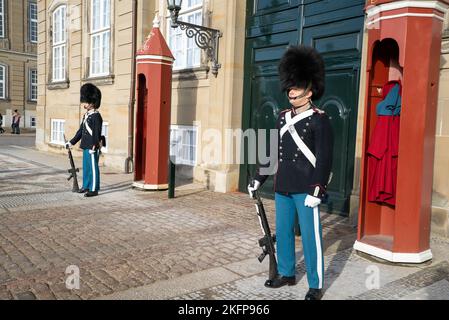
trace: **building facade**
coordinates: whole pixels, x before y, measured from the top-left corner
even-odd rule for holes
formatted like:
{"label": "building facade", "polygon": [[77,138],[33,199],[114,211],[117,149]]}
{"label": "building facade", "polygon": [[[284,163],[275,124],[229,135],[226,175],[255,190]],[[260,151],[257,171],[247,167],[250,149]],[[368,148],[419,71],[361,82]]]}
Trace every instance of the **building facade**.
{"label": "building facade", "polygon": [[[240,151],[237,141],[249,129],[272,129],[277,114],[289,105],[286,98],[279,90],[277,63],[288,44],[301,44],[314,45],[323,55],[326,65],[326,94],[319,103],[331,116],[336,135],[334,177],[329,189],[334,205],[328,210],[356,217],[357,210],[364,108],[366,52],[365,0],[258,0],[185,0],[179,16],[181,20],[220,30],[218,61],[221,65],[216,77],[211,73],[211,65],[206,56],[180,28],[170,28],[170,17],[165,0],[138,0],[137,5],[137,50],[151,29],[155,16],[160,20],[160,28],[176,59],[173,70],[171,121],[172,125],[172,151],[194,180],[217,192],[246,191],[247,171],[253,172],[255,164],[240,163],[236,155]],[[41,149],[64,153],[62,133],[71,136],[76,130],[83,113],[79,108],[79,88],[83,83],[92,82],[100,86],[104,96],[101,110],[109,143],[104,159],[105,164],[123,171],[132,152],[134,113],[130,113],[130,100],[133,58],[132,41],[132,21],[133,1],[105,0],[39,0],[39,50],[38,66],[39,81],[37,146]],[[449,230],[449,147],[449,31],[444,32],[441,67],[434,179],[434,209],[436,219],[446,219],[445,230]],[[273,194],[272,181],[268,180],[262,191],[269,197]],[[246,154],[252,152],[246,147]]]}
{"label": "building facade", "polygon": [[20,126],[30,128],[36,128],[36,110],[38,90],[37,61],[37,46],[38,38],[37,29],[38,25],[37,8],[37,4],[35,0],[0,0],[0,112],[4,117],[3,125],[6,127],[11,125],[11,115],[16,108],[22,116]]}
{"label": "building facade", "polygon": [[[104,164],[122,170],[128,154],[128,124],[129,114],[131,73],[134,55],[133,50],[133,1],[101,0],[38,0],[39,20],[38,68],[39,86],[37,113],[40,120],[36,132],[36,146],[43,151],[64,152],[64,133],[69,140],[75,133],[84,112],[79,105],[79,89],[85,83],[89,82],[99,86],[103,96],[100,110],[103,118],[103,133],[107,139],[107,149],[102,160]],[[135,13],[137,24],[136,43],[142,43],[151,28],[151,21],[146,19],[150,13],[154,16],[154,1],[138,1],[138,7]]]}

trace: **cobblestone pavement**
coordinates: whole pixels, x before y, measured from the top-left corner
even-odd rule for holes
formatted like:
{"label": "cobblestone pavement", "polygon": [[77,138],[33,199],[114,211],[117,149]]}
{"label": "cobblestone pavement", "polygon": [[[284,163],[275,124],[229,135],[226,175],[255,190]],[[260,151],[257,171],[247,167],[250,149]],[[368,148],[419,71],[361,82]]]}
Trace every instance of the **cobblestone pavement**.
{"label": "cobblestone pavement", "polygon": [[[67,181],[67,157],[60,155],[48,155],[28,148],[1,146],[0,151],[0,299],[92,299],[132,293],[142,288],[160,288],[169,284],[175,286],[189,277],[202,281],[203,275],[212,270],[231,274],[230,281],[213,285],[185,287],[163,297],[175,299],[302,299],[307,288],[300,241],[297,237],[298,265],[298,285],[273,291],[263,287],[266,275],[265,269],[249,268],[250,264],[258,263],[256,258],[261,252],[257,244],[261,233],[253,203],[245,193],[216,194],[196,184],[180,184],[176,191],[176,199],[167,199],[167,192],[141,192],[131,188],[132,175],[118,174],[102,170],[102,187],[101,196],[89,199],[70,192],[72,183]],[[327,293],[327,299],[377,299],[388,298],[392,291],[403,290],[395,298],[411,298],[443,296],[448,292],[447,261],[449,257],[446,240],[433,239],[434,255],[440,257],[428,266],[400,268],[371,261],[357,254],[351,249],[355,239],[355,230],[344,217],[322,213]],[[366,290],[366,266],[379,266],[382,286],[377,290]],[[80,270],[80,290],[66,289],[66,267],[76,265]],[[266,199],[264,204],[273,228],[274,202]],[[148,295],[151,300],[159,295]]]}
{"label": "cobblestone pavement", "polygon": [[[325,267],[324,300],[341,300],[345,299],[360,300],[449,300],[449,262],[445,260],[419,266],[400,266],[383,263],[365,258],[355,253],[353,249],[350,248],[325,257]],[[259,274],[203,289],[172,297],[170,298],[175,300],[303,300],[308,288],[304,263],[301,259],[298,263],[296,277],[298,283],[294,286],[287,286],[277,289],[264,288],[263,284],[266,279],[266,274]],[[369,278],[374,272],[378,273],[380,282],[378,286],[373,286]],[[444,246],[440,246],[438,250],[447,251],[448,240]],[[435,241],[434,246],[439,246]]]}
{"label": "cobblestone pavement", "polygon": [[[36,298],[41,299],[88,299],[204,270],[256,257],[261,252],[256,243],[261,234],[253,203],[246,195],[241,193],[217,194],[196,185],[186,185],[177,189],[177,199],[168,200],[166,192],[154,193],[144,193],[130,188],[131,175],[102,173],[102,187],[101,196],[89,199],[70,192],[72,183],[66,180],[66,157],[57,155],[47,156],[30,149],[7,147],[0,149],[0,299]],[[80,270],[80,290],[68,290],[65,285],[66,267],[76,265]],[[333,234],[329,242],[329,250],[336,246],[351,245],[352,240],[342,241],[346,235],[353,239],[353,228],[346,226]],[[325,228],[330,228],[344,219],[337,216],[323,215]],[[273,201],[266,200],[266,212],[273,213]],[[48,165],[52,161],[58,165]]]}

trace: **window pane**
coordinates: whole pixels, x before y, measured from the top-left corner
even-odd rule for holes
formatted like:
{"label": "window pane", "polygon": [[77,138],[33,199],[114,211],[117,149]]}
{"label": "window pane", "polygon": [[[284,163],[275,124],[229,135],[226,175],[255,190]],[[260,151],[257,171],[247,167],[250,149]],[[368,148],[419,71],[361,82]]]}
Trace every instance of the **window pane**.
{"label": "window pane", "polygon": [[[51,142],[61,144],[65,143],[64,142],[64,131],[65,121],[63,120],[51,120]],[[36,119],[34,117],[34,121],[32,117],[31,121],[32,125],[36,123]]]}
{"label": "window pane", "polygon": [[187,3],[187,8],[189,8],[195,6],[200,5],[202,4],[202,0],[188,0]]}
{"label": "window pane", "polygon": [[65,78],[65,66],[66,56],[65,58],[66,51],[66,45],[62,45],[53,48],[53,80],[59,80],[57,81],[64,80]]}
{"label": "window pane", "polygon": [[53,79],[56,80],[58,79],[59,73],[59,65],[60,61],[59,54],[60,47],[55,47],[53,50]]}
{"label": "window pane", "polygon": [[61,13],[59,19],[60,17],[60,27],[61,25],[60,32],[60,38],[62,42],[65,42],[66,40],[66,10],[65,6],[63,7],[61,7]]}
{"label": "window pane", "polygon": [[103,32],[92,35],[91,62],[91,75],[104,75],[109,74],[110,66],[110,31]]}
{"label": "window pane", "polygon": [[66,61],[65,52],[65,46],[61,46],[60,52],[61,52],[60,69],[60,74],[59,79],[65,79],[65,65]]}
{"label": "window pane", "polygon": [[97,74],[99,70],[99,66],[98,66],[100,58],[99,56],[100,52],[99,43],[100,45],[100,36],[98,35],[94,35],[92,39],[92,72],[93,74]]}
{"label": "window pane", "polygon": [[31,42],[37,42],[37,4],[35,3],[29,3],[29,38]]}
{"label": "window pane", "polygon": [[0,37],[4,37],[5,36],[4,33],[4,0],[0,0]]}
{"label": "window pane", "polygon": [[110,27],[110,0],[103,0],[103,23],[102,27],[106,28]]}
{"label": "window pane", "polygon": [[61,125],[60,128],[60,135],[58,141],[62,143],[63,141],[64,143],[64,136],[63,138],[64,132],[64,122],[61,122],[60,125]]}
{"label": "window pane", "polygon": [[37,100],[37,70],[30,70],[30,100],[35,101]]}
{"label": "window pane", "polygon": [[196,127],[176,127],[174,128],[170,128],[170,155],[177,157],[177,163],[189,165],[195,165],[196,161]]}
{"label": "window pane", "polygon": [[110,54],[109,50],[110,36],[109,38],[110,33],[108,32],[103,34],[103,38],[102,55],[103,61],[101,73],[108,73],[109,69],[109,60]]}
{"label": "window pane", "polygon": [[92,31],[96,31],[96,30],[100,29],[100,22],[101,24],[100,17],[100,0],[92,0]]}
{"label": "window pane", "polygon": [[91,2],[92,8],[92,30],[93,32],[101,30],[110,27],[110,16],[111,12],[110,7],[110,0],[92,0],[92,4]]}
{"label": "window pane", "polygon": [[32,20],[37,20],[37,4],[35,3],[30,3],[30,15]]}
{"label": "window pane", "polygon": [[[56,45],[66,41],[66,8],[65,6],[61,6],[56,10],[55,11],[53,15],[53,44]],[[36,34],[36,38],[37,36],[37,19],[36,22],[36,26],[35,24]]]}
{"label": "window pane", "polygon": [[[197,46],[194,38],[187,37],[186,33],[178,28],[175,29],[171,28],[171,19],[168,20],[169,26],[169,46],[175,58],[174,69],[190,68],[199,66],[201,62],[201,49]],[[201,9],[190,13],[180,14],[179,20],[199,25],[202,25],[202,14]],[[195,6],[203,3],[201,1],[191,1],[187,2],[188,6]]]}
{"label": "window pane", "polygon": [[52,124],[51,137],[51,141],[55,141],[55,135],[53,125],[53,121]]}
{"label": "window pane", "polygon": [[55,11],[53,17],[53,41],[54,43],[58,43],[61,41],[60,36],[60,24],[59,26],[60,21],[59,17],[60,15],[60,11],[59,9]]}

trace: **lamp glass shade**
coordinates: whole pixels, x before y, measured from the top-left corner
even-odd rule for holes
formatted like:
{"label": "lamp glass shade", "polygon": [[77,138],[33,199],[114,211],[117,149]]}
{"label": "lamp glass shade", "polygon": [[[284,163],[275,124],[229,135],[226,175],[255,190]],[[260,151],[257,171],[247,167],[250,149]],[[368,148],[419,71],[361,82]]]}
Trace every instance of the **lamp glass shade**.
{"label": "lamp glass shade", "polygon": [[183,0],[167,0],[167,6],[168,10],[172,11],[176,9],[179,10],[181,9],[182,1]]}

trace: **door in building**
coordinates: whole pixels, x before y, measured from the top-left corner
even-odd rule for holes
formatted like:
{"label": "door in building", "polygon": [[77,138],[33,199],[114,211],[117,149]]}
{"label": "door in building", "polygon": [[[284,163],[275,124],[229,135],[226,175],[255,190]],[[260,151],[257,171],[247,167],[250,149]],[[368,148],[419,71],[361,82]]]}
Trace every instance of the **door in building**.
{"label": "door in building", "polygon": [[[326,93],[317,103],[318,107],[326,111],[331,119],[335,137],[332,180],[328,188],[329,198],[324,210],[341,214],[347,214],[349,210],[349,201],[353,186],[353,182],[358,99],[364,16],[363,8],[364,0],[321,0],[287,1],[271,8],[263,7],[272,15],[287,16],[288,10],[295,10],[297,14],[295,29],[282,30],[280,26],[273,28],[265,14],[258,12],[253,0],[249,0],[248,5],[245,62],[245,78],[243,116],[243,129],[254,128],[273,128],[278,112],[288,107],[288,101],[280,92],[277,71],[277,64],[287,44],[305,44],[315,47],[323,56],[326,66]],[[240,181],[240,190],[245,193],[247,184],[247,170],[253,173],[256,165],[243,164],[241,168]],[[273,197],[273,180],[271,177],[261,190],[265,196]],[[262,35],[255,34],[253,25],[261,23],[257,30],[269,32]],[[284,39],[278,43],[273,44],[272,39]],[[270,54],[258,55],[261,50]],[[287,8],[288,3],[291,7]]]}
{"label": "door in building", "polygon": [[[267,151],[270,147],[270,139],[269,130],[274,128],[275,122],[280,111],[286,107],[288,101],[280,89],[277,67],[278,62],[288,45],[298,44],[300,33],[298,27],[301,23],[301,17],[299,1],[263,1],[249,0],[247,10],[247,26],[246,30],[244,95],[243,130],[254,129],[259,133],[265,130],[265,137],[256,135],[257,142],[248,143],[247,139],[245,143],[245,164],[241,166],[240,181],[240,189],[245,192],[248,180],[248,170],[253,176],[257,165],[253,156],[261,152],[268,155]],[[265,197],[273,197],[273,177],[271,176],[262,187],[261,192]],[[259,150],[259,138],[266,143],[266,150]]]}

